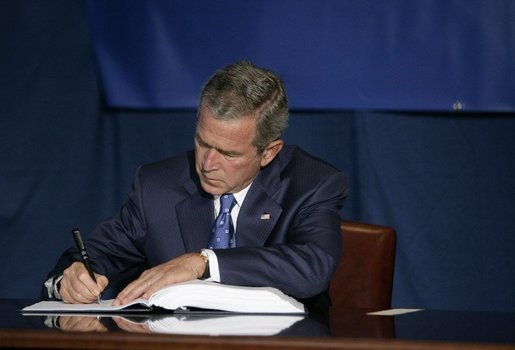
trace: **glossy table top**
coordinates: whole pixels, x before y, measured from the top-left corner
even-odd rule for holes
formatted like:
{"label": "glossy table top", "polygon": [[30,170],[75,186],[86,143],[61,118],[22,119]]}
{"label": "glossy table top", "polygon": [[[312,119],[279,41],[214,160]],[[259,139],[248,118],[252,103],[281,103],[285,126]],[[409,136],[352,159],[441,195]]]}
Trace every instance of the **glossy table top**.
{"label": "glossy table top", "polygon": [[177,316],[169,314],[145,315],[23,315],[19,310],[35,301],[28,300],[0,300],[0,347],[43,348],[116,348],[122,346],[129,348],[207,348],[272,348],[276,349],[321,348],[405,349],[409,348],[430,349],[436,348],[447,349],[461,348],[494,349],[515,348],[515,313],[423,310],[392,316],[380,316],[367,314],[368,310],[331,310],[330,320],[322,320],[314,317],[237,315]]}

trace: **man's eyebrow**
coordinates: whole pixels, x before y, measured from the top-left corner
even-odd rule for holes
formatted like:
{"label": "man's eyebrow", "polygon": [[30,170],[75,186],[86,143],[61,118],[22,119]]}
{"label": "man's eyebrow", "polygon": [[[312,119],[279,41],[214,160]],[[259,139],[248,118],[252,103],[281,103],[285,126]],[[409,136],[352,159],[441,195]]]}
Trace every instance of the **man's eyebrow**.
{"label": "man's eyebrow", "polygon": [[202,139],[198,133],[196,133],[195,136],[195,138],[200,145],[203,146],[214,149],[218,152],[224,155],[237,156],[243,155],[243,153],[235,151],[225,150],[215,147],[206,142]]}

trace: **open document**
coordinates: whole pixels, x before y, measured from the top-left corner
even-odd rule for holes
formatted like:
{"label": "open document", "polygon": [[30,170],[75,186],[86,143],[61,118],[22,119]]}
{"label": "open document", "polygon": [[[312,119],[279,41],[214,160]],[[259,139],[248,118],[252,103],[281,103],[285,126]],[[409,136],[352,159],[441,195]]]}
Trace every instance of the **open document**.
{"label": "open document", "polygon": [[148,300],[138,299],[128,304],[121,306],[112,306],[113,300],[105,300],[100,303],[82,304],[69,304],[59,301],[42,301],[21,309],[22,313],[91,313],[149,312],[156,309],[167,310],[175,312],[188,312],[194,310],[217,311],[252,314],[305,314],[306,310],[303,304],[275,288],[267,287],[253,287],[226,285],[211,281],[195,280],[164,287],[153,294]]}

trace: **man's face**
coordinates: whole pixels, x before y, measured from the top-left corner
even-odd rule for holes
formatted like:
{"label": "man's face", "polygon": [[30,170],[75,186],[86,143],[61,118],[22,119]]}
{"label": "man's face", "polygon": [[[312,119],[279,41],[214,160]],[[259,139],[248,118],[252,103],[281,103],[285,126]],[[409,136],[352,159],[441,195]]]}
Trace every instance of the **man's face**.
{"label": "man's face", "polygon": [[243,118],[235,120],[224,121],[215,119],[206,108],[201,110],[196,132],[195,139],[196,170],[202,186],[205,191],[214,195],[220,195],[226,193],[235,193],[247,187],[259,173],[261,166],[265,166],[270,160],[257,152],[257,148],[252,144],[255,134],[256,122],[254,118]]}

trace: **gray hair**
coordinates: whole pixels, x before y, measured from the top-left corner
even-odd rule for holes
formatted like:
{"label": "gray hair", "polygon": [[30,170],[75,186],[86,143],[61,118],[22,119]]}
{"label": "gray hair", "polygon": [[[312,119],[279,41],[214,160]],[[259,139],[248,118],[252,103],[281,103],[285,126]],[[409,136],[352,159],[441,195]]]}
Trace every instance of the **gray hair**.
{"label": "gray hair", "polygon": [[257,148],[258,153],[263,153],[269,143],[280,138],[287,125],[288,119],[288,102],[284,85],[280,78],[270,70],[258,67],[246,61],[238,61],[220,70],[216,71],[205,84],[202,90],[198,108],[197,121],[203,108],[207,108],[216,119],[227,120],[248,117],[256,117],[256,133],[253,143]]}

